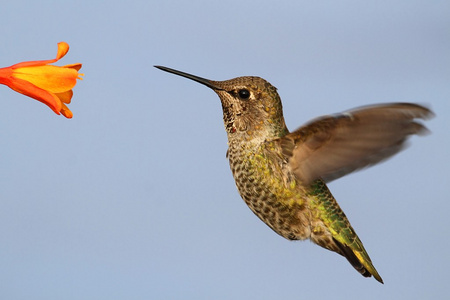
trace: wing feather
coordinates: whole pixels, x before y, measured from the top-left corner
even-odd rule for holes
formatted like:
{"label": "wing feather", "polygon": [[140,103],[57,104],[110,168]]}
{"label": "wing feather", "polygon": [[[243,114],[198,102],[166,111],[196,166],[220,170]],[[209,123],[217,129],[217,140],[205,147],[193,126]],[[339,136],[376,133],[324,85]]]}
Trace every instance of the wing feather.
{"label": "wing feather", "polygon": [[427,108],[416,104],[404,103],[391,103],[359,108],[336,115],[321,117],[310,122],[284,137],[277,140],[283,154],[287,159],[291,168],[296,176],[303,182],[307,184],[319,178],[329,182],[356,170],[376,164],[388,158],[397,153],[405,147],[407,139],[410,135],[427,133],[427,129],[415,120],[431,118],[434,114]]}

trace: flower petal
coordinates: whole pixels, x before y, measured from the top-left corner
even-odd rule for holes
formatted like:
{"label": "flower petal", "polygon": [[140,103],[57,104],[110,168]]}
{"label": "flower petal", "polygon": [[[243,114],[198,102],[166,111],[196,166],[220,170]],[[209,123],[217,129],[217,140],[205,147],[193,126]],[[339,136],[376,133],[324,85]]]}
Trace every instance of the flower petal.
{"label": "flower petal", "polygon": [[65,117],[70,119],[71,118],[73,117],[73,114],[69,109],[64,103],[62,103],[61,112]]}
{"label": "flower petal", "polygon": [[51,65],[47,65],[43,66],[26,67],[15,69],[12,76],[20,79],[25,80],[40,88],[48,91],[54,93],[61,93],[69,90],[73,88],[76,84],[76,80],[78,77],[78,73],[75,69],[69,68],[60,67]]}
{"label": "flower petal", "polygon": [[14,68],[12,69],[18,68],[36,66],[40,66],[56,62],[57,61],[66,55],[69,50],[69,46],[68,44],[64,42],[60,42],[59,44],[58,42],[58,49],[57,54],[55,59],[45,60],[30,61],[24,62],[19,63],[11,66],[10,68]]}
{"label": "flower petal", "polygon": [[13,72],[11,68],[10,67],[6,67],[4,68],[0,68],[0,84],[4,84],[9,86],[10,80],[11,77]]}
{"label": "flower petal", "polygon": [[72,96],[73,96],[73,92],[74,91],[70,90],[62,93],[55,93],[55,94],[63,103],[70,104]]}
{"label": "flower petal", "polygon": [[62,42],[58,43],[58,49],[57,53],[56,60],[58,60],[65,56],[69,50],[69,45],[65,42]]}
{"label": "flower petal", "polygon": [[76,70],[79,71],[81,69],[82,65],[81,63],[78,63],[74,64],[64,65],[63,67],[67,68],[71,68]]}
{"label": "flower petal", "polygon": [[60,100],[57,96],[26,81],[21,79],[15,78],[10,78],[9,82],[5,84],[15,91],[30,97],[39,101],[45,104],[51,108],[55,113],[60,114],[62,104]]}

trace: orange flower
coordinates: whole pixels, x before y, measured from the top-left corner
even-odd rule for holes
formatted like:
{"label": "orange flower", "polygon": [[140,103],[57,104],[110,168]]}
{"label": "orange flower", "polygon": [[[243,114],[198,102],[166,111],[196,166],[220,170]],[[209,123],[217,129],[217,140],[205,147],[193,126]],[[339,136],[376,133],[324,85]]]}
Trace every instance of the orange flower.
{"label": "orange flower", "polygon": [[82,64],[74,64],[63,66],[48,65],[57,61],[66,55],[69,49],[69,45],[63,41],[58,44],[58,51],[55,59],[38,61],[32,61],[19,63],[5,68],[0,68],[0,84],[4,84],[16,91],[39,101],[47,105],[58,115],[61,113],[67,118],[72,118],[73,114],[65,104],[69,104],[73,95],[72,89],[76,84],[76,79],[82,79],[83,74],[77,72],[81,68]]}

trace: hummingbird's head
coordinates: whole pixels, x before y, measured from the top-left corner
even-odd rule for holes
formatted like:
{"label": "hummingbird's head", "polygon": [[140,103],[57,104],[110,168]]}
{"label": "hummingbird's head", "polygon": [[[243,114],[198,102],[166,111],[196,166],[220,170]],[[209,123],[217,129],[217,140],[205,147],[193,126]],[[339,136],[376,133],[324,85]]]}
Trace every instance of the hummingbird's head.
{"label": "hummingbird's head", "polygon": [[287,129],[284,120],[281,100],[277,92],[275,87],[265,80],[259,77],[240,77],[223,81],[213,81],[193,75],[168,68],[159,66],[154,66],[162,70],[194,80],[214,90],[220,98],[222,104],[224,123],[229,139],[240,139],[244,138],[248,140],[255,138],[264,140],[282,136],[287,133]]}

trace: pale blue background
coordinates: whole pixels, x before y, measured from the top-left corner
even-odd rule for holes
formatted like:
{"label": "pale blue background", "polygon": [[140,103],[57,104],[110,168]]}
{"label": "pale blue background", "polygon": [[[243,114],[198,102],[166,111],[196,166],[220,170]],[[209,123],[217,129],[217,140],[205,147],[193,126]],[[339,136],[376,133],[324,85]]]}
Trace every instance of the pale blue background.
{"label": "pale blue background", "polygon": [[[58,42],[67,41],[72,48],[59,65],[81,62],[86,76],[74,89],[72,121],[56,115],[43,104],[0,86],[0,299],[405,299],[447,299],[450,262],[449,224],[450,36],[450,1],[173,1],[9,1],[2,4],[0,23],[0,67],[23,61],[54,58]],[[373,103],[400,101],[427,103],[438,115],[427,124],[433,135],[412,139],[412,147],[388,162],[329,184],[365,245],[385,284],[361,277],[344,258],[307,242],[290,242],[279,237],[253,215],[238,195],[225,157],[226,141],[219,98],[204,86],[152,68],[156,63],[220,81],[243,75],[257,75],[267,79],[280,90],[288,126],[292,129],[315,117]]]}

